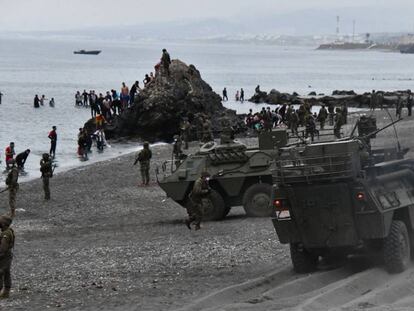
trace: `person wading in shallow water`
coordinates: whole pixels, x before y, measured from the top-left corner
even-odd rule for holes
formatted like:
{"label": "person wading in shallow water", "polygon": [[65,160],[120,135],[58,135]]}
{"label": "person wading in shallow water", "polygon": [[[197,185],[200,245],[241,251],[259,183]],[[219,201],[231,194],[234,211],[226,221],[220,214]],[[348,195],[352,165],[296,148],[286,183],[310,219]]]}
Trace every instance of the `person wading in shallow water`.
{"label": "person wading in shallow water", "polygon": [[11,267],[13,256],[13,251],[15,239],[15,235],[13,230],[10,226],[12,222],[11,218],[7,216],[0,216],[0,227],[1,231],[0,236],[0,288],[1,292],[0,295],[0,299],[5,299],[9,298],[12,284],[11,279]]}
{"label": "person wading in shallow water", "polygon": [[152,157],[152,152],[149,148],[149,143],[145,142],[143,146],[143,148],[138,154],[135,160],[134,165],[136,165],[139,161],[140,165],[140,169],[142,180],[142,185],[148,185],[150,180],[149,172],[150,168],[150,160]]}
{"label": "person wading in shallow water", "polygon": [[195,224],[195,230],[201,229],[201,222],[203,217],[204,211],[204,200],[210,193],[209,181],[210,175],[208,172],[202,172],[201,176],[195,181],[192,191],[189,195],[189,199],[190,203],[187,208],[188,217],[185,222],[187,227],[191,230],[191,224]]}

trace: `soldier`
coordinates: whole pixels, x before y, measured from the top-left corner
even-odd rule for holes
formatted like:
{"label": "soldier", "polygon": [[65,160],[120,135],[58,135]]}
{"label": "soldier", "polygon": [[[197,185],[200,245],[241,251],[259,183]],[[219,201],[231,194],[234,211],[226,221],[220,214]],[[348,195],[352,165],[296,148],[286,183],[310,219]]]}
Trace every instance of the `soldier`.
{"label": "soldier", "polygon": [[49,179],[53,177],[53,173],[52,162],[49,156],[49,154],[45,153],[44,153],[40,162],[40,166],[41,176],[43,184],[43,188],[45,196],[44,199],[46,200],[50,200],[50,196]]}
{"label": "soldier", "polygon": [[234,131],[230,123],[230,120],[226,117],[224,117],[221,122],[222,123],[222,127],[220,141],[221,144],[228,144],[232,142],[233,142],[234,136]]}
{"label": "soldier", "polygon": [[328,116],[328,112],[325,107],[326,106],[322,105],[319,111],[318,116],[317,118],[320,123],[320,129],[323,130],[325,125],[326,120]]}
{"label": "soldier", "polygon": [[171,63],[171,59],[169,54],[166,49],[163,49],[162,52],[161,63],[163,66],[164,70],[169,77],[170,73],[169,67]]}
{"label": "soldier", "polygon": [[179,135],[175,135],[174,138],[173,150],[174,162],[177,169],[181,163],[181,159],[183,154],[182,149],[182,141],[180,136]]}
{"label": "soldier", "polygon": [[312,143],[314,140],[314,136],[316,132],[316,126],[314,118],[310,113],[306,118],[306,133],[305,131],[306,138],[310,135]]}
{"label": "soldier", "polygon": [[194,223],[195,225],[195,230],[201,229],[200,225],[203,217],[204,211],[203,201],[210,193],[210,188],[208,183],[210,175],[208,172],[202,172],[201,176],[195,182],[192,190],[189,195],[189,199],[190,203],[187,208],[188,218],[185,222],[189,230],[191,230],[191,224]]}
{"label": "soldier", "polygon": [[1,231],[0,236],[0,278],[1,288],[0,299],[5,299],[9,298],[10,294],[11,285],[11,266],[13,257],[13,253],[12,251],[14,247],[15,237],[14,231],[10,226],[13,220],[7,216],[0,216],[0,227]]}
{"label": "soldier", "polygon": [[298,135],[298,131],[299,117],[297,111],[293,110],[290,117],[290,126],[292,134],[294,134]]}
{"label": "soldier", "polygon": [[343,126],[345,124],[347,124],[348,109],[346,105],[344,105],[346,104],[342,105],[341,109],[342,117],[342,122]]}
{"label": "soldier", "polygon": [[408,116],[412,116],[412,112],[413,100],[413,93],[412,95],[411,90],[408,90],[407,104]]}
{"label": "soldier", "polygon": [[332,126],[334,125],[334,115],[335,115],[334,111],[334,107],[332,103],[328,104],[328,113],[329,121],[329,125]]}
{"label": "soldier", "polygon": [[139,161],[140,165],[140,169],[142,180],[142,185],[148,185],[150,179],[149,174],[150,164],[150,160],[152,157],[152,152],[149,148],[149,143],[144,141],[143,148],[138,154],[134,163],[135,166]]}
{"label": "soldier", "polygon": [[398,95],[398,97],[396,105],[396,116],[399,120],[401,117],[403,105],[402,99],[400,95]]}
{"label": "soldier", "polygon": [[203,121],[203,132],[202,141],[203,143],[207,143],[213,140],[213,138],[211,132],[211,122],[206,118],[204,118]]}
{"label": "soldier", "polygon": [[372,90],[370,101],[370,110],[374,111],[377,105],[377,95],[375,90]]}
{"label": "soldier", "polygon": [[16,200],[17,192],[19,187],[18,180],[19,174],[14,159],[11,159],[9,162],[11,166],[11,170],[9,172],[5,182],[8,187],[9,195],[10,216],[14,219],[15,214],[16,204]]}
{"label": "soldier", "polygon": [[341,128],[343,124],[343,116],[342,112],[340,108],[336,108],[335,119],[334,130],[334,134],[337,139],[341,138]]}
{"label": "soldier", "polygon": [[189,123],[188,119],[184,119],[184,120],[181,127],[181,134],[182,138],[184,141],[184,149],[188,149],[189,147],[190,128],[191,126],[190,121]]}

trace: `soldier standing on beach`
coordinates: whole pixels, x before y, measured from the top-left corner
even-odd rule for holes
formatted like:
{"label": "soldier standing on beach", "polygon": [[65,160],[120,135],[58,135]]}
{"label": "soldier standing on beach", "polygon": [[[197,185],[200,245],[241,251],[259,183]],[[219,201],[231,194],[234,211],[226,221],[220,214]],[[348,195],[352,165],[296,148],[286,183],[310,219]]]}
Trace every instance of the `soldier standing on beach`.
{"label": "soldier standing on beach", "polygon": [[45,153],[44,153],[40,162],[40,166],[41,176],[43,184],[43,188],[45,196],[44,197],[45,200],[50,200],[50,196],[49,179],[53,177],[53,173],[52,162],[49,156],[49,154]]}
{"label": "soldier standing on beach", "polygon": [[5,182],[8,188],[9,196],[10,215],[13,219],[15,215],[16,204],[16,200],[17,192],[19,187],[18,180],[19,175],[18,170],[15,164],[15,159],[11,159],[9,162],[10,166],[11,164],[11,169],[9,172]]}
{"label": "soldier standing on beach", "polygon": [[12,283],[11,280],[11,266],[13,257],[13,253],[12,251],[14,247],[15,235],[13,230],[10,226],[13,220],[7,216],[0,216],[0,227],[1,231],[0,236],[0,287],[1,291],[0,295],[0,299],[5,299],[9,298]]}
{"label": "soldier standing on beach", "polygon": [[412,90],[408,90],[407,104],[408,116],[412,116],[412,112],[413,100],[413,95],[411,91]]}
{"label": "soldier standing on beach", "polygon": [[375,90],[372,90],[370,101],[370,110],[373,111],[374,111],[377,105],[377,95]]}
{"label": "soldier standing on beach", "polygon": [[185,118],[182,124],[181,129],[181,135],[184,142],[184,149],[186,149],[186,151],[189,147],[189,143],[190,131],[191,125],[187,118]]}
{"label": "soldier standing on beach", "polygon": [[328,116],[328,112],[325,107],[326,106],[322,105],[319,111],[318,116],[317,118],[320,123],[320,129],[323,130],[325,125],[326,120]]}
{"label": "soldier standing on beach", "polygon": [[208,172],[202,172],[201,176],[195,181],[192,191],[189,195],[189,199],[190,203],[187,208],[188,217],[185,222],[189,230],[191,230],[191,224],[195,224],[195,230],[201,229],[200,225],[203,217],[204,211],[203,199],[205,199],[210,193],[210,188],[208,183],[210,175]]}
{"label": "soldier standing on beach", "polygon": [[341,137],[341,128],[343,124],[343,116],[342,112],[340,108],[336,108],[335,120],[334,129],[334,134],[336,138],[340,139]]}
{"label": "soldier standing on beach", "polygon": [[140,165],[140,169],[142,180],[142,185],[148,185],[149,183],[150,178],[149,174],[150,166],[150,160],[152,157],[152,152],[149,148],[149,143],[144,141],[143,148],[138,154],[135,160],[134,165],[136,165],[139,161]]}

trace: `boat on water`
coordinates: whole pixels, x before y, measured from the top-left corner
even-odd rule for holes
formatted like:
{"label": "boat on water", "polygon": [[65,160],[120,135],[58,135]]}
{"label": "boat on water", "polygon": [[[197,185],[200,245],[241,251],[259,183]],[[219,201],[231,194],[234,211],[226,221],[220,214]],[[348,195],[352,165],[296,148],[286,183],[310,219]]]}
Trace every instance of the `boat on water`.
{"label": "boat on water", "polygon": [[97,55],[101,53],[101,50],[78,50],[80,51],[76,51],[72,52],[75,54],[90,55]]}

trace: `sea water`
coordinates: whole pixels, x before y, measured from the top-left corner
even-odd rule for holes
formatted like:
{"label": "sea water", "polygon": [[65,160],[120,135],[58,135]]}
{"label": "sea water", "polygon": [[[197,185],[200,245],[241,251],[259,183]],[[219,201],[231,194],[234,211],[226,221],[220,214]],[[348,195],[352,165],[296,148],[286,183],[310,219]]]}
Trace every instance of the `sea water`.
{"label": "sea water", "polygon": [[[57,126],[58,139],[56,155],[57,172],[70,168],[115,157],[138,149],[138,142],[112,143],[103,153],[93,152],[88,162],[81,162],[76,155],[78,130],[90,117],[90,109],[74,107],[75,91],[92,90],[103,93],[113,88],[119,91],[122,81],[129,86],[135,81],[142,81],[145,73],[151,72],[160,58],[162,48],[168,48],[172,58],[178,58],[189,64],[194,64],[200,71],[203,78],[220,94],[223,88],[227,87],[229,99],[225,106],[246,114],[250,108],[258,112],[264,105],[234,102],[235,91],[244,88],[246,100],[253,94],[256,86],[260,85],[262,90],[276,89],[282,92],[297,92],[303,96],[312,91],[329,94],[336,89],[354,90],[358,92],[369,91],[373,89],[390,90],[414,88],[414,56],[374,51],[318,51],[311,47],[284,47],[260,45],[245,45],[185,43],[100,41],[56,38],[50,39],[20,38],[10,39],[0,38],[0,91],[4,94],[0,108],[0,144],[1,172],[4,166],[4,150],[10,141],[15,141],[17,154],[28,148],[32,150],[26,165],[27,179],[40,177],[39,164],[41,154],[49,151],[48,134],[53,125]],[[99,49],[103,52],[98,56],[74,55],[73,51],[80,49]],[[45,106],[37,109],[33,108],[33,99],[36,94],[46,96]],[[55,101],[55,108],[47,106],[52,96]]]}

